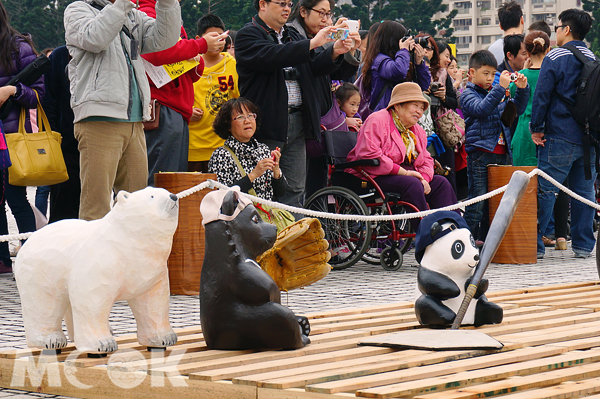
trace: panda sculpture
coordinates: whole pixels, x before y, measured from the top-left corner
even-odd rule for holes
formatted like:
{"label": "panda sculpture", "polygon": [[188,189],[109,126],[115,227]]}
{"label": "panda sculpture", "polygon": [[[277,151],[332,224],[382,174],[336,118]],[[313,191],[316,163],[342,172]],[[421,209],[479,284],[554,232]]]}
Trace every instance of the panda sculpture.
{"label": "panda sculpture", "polygon": [[[464,219],[454,211],[440,211],[424,217],[419,226],[416,236],[415,258],[421,264],[418,271],[415,307],[416,317],[421,324],[436,327],[444,327],[453,323],[479,259],[479,251]],[[477,326],[501,323],[503,318],[503,311],[501,307],[487,300],[485,293],[489,284],[488,280],[482,279],[465,315],[462,323]]]}

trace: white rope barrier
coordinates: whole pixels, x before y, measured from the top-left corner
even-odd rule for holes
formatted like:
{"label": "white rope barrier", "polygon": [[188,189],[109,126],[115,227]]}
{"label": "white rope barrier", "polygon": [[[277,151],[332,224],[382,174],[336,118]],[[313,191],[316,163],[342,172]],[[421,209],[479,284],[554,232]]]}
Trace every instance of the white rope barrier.
{"label": "white rope barrier", "polygon": [[[400,220],[404,220],[424,217],[437,211],[462,209],[475,203],[483,201],[506,191],[507,185],[505,185],[485,194],[469,200],[441,208],[413,213],[396,215],[377,215],[373,216],[330,213],[299,208],[264,199],[243,193],[243,195],[255,202],[294,213],[312,217],[324,218],[336,220],[347,220],[379,222],[383,221]],[[573,198],[599,211],[600,211],[600,205],[580,196],[558,182],[544,172],[536,168],[527,174],[531,177],[537,175],[547,180],[555,186]],[[178,193],[177,197],[181,199],[194,194],[204,189],[228,189],[230,188],[218,182],[212,180],[208,180],[200,184]],[[0,236],[0,242],[24,240],[30,237],[34,232]]]}

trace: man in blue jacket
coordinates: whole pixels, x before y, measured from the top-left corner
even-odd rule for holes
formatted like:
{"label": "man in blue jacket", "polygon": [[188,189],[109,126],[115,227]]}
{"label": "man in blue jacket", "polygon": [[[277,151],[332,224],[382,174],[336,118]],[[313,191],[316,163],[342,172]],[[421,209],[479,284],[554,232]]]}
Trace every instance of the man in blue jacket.
{"label": "man in blue jacket", "polygon": [[285,26],[290,14],[293,3],[288,0],[275,1],[269,0],[253,0],[258,13],[237,34],[235,43],[237,67],[239,78],[240,95],[257,104],[262,121],[255,134],[257,140],[268,145],[273,150],[278,146],[282,152],[280,166],[289,183],[289,191],[282,197],[276,199],[280,202],[297,207],[302,207],[306,177],[306,153],[305,140],[316,138],[316,134],[320,129],[320,112],[311,75],[318,76],[329,75],[339,68],[343,60],[343,55],[352,48],[352,40],[336,41],[333,46],[317,54],[314,49],[332,41],[326,36],[333,31],[334,27],[326,27],[311,39],[303,39],[298,32]]}
{"label": "man in blue jacket", "polygon": [[[559,182],[563,182],[568,176],[570,189],[585,198],[594,201],[594,179],[586,180],[584,176],[584,132],[570,114],[569,105],[574,103],[577,83],[582,69],[582,63],[567,49],[559,47],[553,50],[544,58],[534,96],[530,128],[532,139],[538,146],[538,167]],[[557,44],[561,46],[568,43],[576,46],[586,56],[592,60],[596,58],[583,41],[592,24],[592,18],[588,13],[577,9],[568,9],[559,14],[559,23],[555,28]],[[572,248],[576,258],[590,257],[595,243],[593,228],[594,209],[575,200],[571,204],[571,224]],[[552,213],[558,188],[544,179],[540,177],[538,191],[539,206],[538,217],[539,227],[537,241],[538,258],[543,258],[545,251],[541,232],[545,232]],[[590,149],[591,176],[595,176],[595,148]]]}

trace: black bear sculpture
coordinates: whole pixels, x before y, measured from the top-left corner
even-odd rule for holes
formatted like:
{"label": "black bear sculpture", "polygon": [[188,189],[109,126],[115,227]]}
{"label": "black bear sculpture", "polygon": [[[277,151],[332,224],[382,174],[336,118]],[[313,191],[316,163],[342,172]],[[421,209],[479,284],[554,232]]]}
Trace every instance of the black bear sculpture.
{"label": "black bear sculpture", "polygon": [[202,213],[205,230],[205,255],[201,274],[200,293],[200,306],[202,331],[207,345],[210,349],[231,350],[260,348],[269,349],[297,349],[309,344],[310,325],[305,317],[298,317],[288,308],[280,304],[280,292],[275,282],[255,261],[258,256],[272,247],[276,239],[277,228],[273,225],[263,222],[252,203],[246,198],[239,195],[239,188],[235,187],[227,192],[222,190],[209,193],[204,199],[200,208]]}

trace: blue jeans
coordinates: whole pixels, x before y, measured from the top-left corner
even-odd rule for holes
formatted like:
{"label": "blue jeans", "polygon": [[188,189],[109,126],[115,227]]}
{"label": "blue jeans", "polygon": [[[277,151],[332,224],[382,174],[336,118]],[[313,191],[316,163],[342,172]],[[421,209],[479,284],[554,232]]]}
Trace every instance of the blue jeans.
{"label": "blue jeans", "polygon": [[[468,199],[475,198],[488,192],[488,165],[496,164],[499,165],[507,165],[508,158],[506,154],[496,154],[477,150],[467,154],[468,190]],[[468,225],[474,238],[477,240],[485,241],[489,228],[489,207],[487,199],[486,201],[481,201],[467,207],[465,211],[464,218]]]}
{"label": "blue jeans", "polygon": [[51,187],[49,186],[38,186],[36,189],[35,202],[35,206],[46,218],[47,216],[48,199],[50,195]]}
{"label": "blue jeans", "polygon": [[288,189],[284,196],[274,199],[278,202],[292,206],[303,208],[306,179],[306,162],[307,164],[305,134],[303,124],[303,112],[296,112],[288,115],[288,123],[287,138],[286,142],[282,142],[270,140],[263,140],[263,143],[267,145],[272,150],[279,146],[281,151],[280,166],[282,173],[286,178],[288,183]]}
{"label": "blue jeans", "polygon": [[[584,175],[583,146],[558,139],[548,138],[544,147],[538,146],[537,150],[538,162],[538,168],[552,177],[559,182],[563,182],[568,176],[569,182],[569,188],[576,193],[589,200],[594,202],[594,179],[585,180]],[[571,205],[571,225],[572,247],[574,252],[589,253],[594,249],[595,241],[593,230],[594,209],[572,198]],[[540,177],[538,181],[538,218],[539,228],[537,240],[537,253],[542,254],[546,252],[542,239],[542,232],[545,232],[551,216],[559,189],[545,179]],[[595,165],[595,150],[592,146],[590,150],[591,170],[592,176],[596,176]]]}
{"label": "blue jeans", "polygon": [[[4,235],[8,234],[8,230],[7,215],[5,209],[5,199],[8,204],[16,220],[19,232],[20,233],[32,232],[36,230],[35,217],[32,209],[26,195],[26,187],[22,186],[13,186],[8,183],[8,170],[0,171],[3,176],[3,181],[4,195],[0,202],[1,209],[0,216],[0,235]],[[0,243],[0,260],[4,262],[7,266],[11,266],[8,242]]]}

